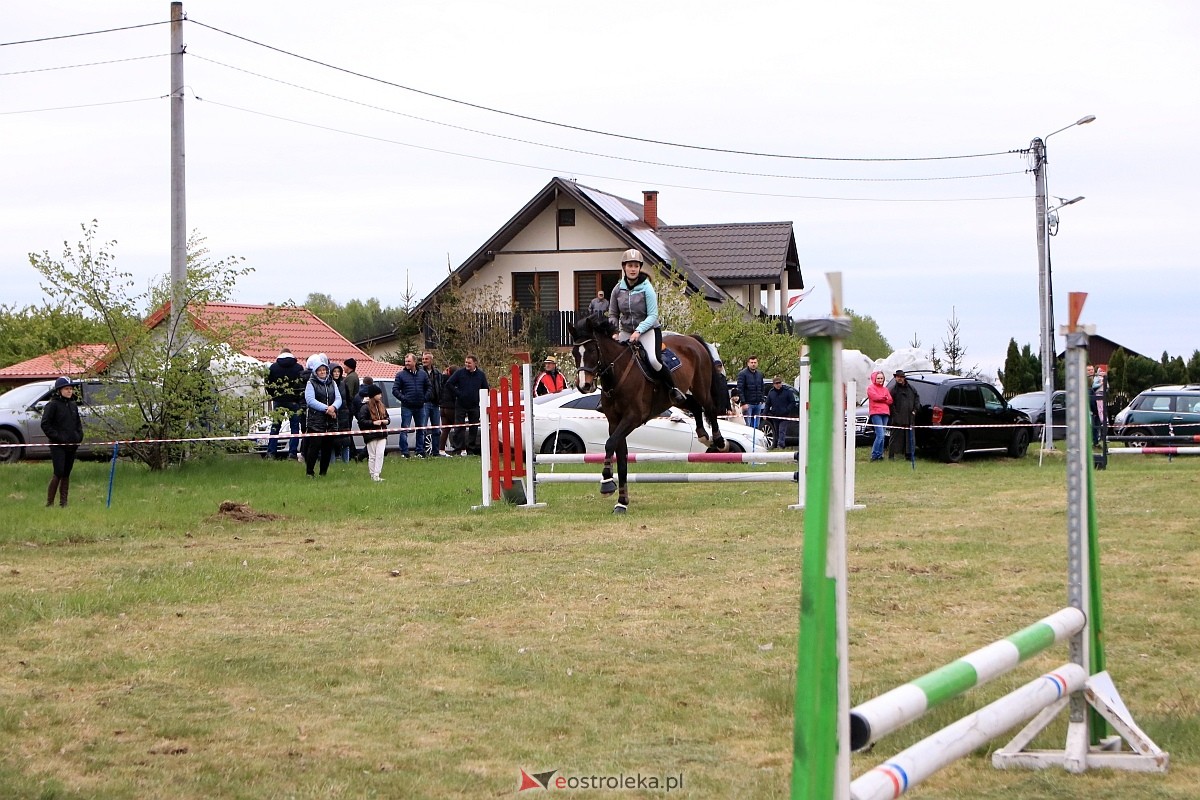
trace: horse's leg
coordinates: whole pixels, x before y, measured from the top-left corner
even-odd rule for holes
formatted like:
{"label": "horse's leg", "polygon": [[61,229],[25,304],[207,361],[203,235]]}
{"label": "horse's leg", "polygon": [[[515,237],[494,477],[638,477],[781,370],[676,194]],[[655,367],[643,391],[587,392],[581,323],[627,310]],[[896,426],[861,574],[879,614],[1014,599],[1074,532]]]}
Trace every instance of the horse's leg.
{"label": "horse's leg", "polygon": [[607,496],[613,494],[617,489],[617,484],[613,477],[612,466],[612,461],[613,453],[606,448],[605,459],[602,472],[602,479],[600,485],[600,491],[602,495]]}
{"label": "horse's leg", "polygon": [[627,512],[629,504],[628,481],[628,448],[627,441],[623,436],[616,446],[616,450],[619,490],[617,503],[614,505],[613,514],[623,514]]}

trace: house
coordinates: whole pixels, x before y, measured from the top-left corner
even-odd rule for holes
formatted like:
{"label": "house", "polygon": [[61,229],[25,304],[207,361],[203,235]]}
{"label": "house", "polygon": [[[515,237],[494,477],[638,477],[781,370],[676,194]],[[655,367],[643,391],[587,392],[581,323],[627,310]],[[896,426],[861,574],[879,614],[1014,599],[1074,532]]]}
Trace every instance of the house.
{"label": "house", "polygon": [[685,280],[688,292],[701,294],[713,307],[733,301],[752,315],[785,315],[789,292],[804,288],[791,222],[667,225],[659,216],[659,192],[645,190],[639,203],[556,176],[412,311],[420,317],[435,309],[438,297],[456,281],[469,292],[473,287],[498,286],[502,298],[519,312],[543,314],[550,340],[560,345],[569,345],[569,329],[575,314],[583,312],[599,290],[607,295],[620,277],[619,254],[630,248],[641,250],[647,265],[675,271]]}
{"label": "house", "polygon": [[[358,375],[391,379],[399,369],[397,365],[375,360],[305,308],[225,303],[209,303],[188,308],[189,323],[196,332],[239,331],[238,340],[230,346],[233,368],[254,372],[250,377],[255,385],[263,376],[264,368],[275,360],[282,347],[287,347],[302,361],[312,353],[325,352],[332,363],[344,363],[347,358],[356,358]],[[74,346],[0,369],[0,386],[7,388],[24,383],[65,375],[73,377],[107,372],[116,362],[116,354],[110,345],[86,344]],[[168,321],[170,307],[165,305],[145,320],[145,324],[151,331]]]}

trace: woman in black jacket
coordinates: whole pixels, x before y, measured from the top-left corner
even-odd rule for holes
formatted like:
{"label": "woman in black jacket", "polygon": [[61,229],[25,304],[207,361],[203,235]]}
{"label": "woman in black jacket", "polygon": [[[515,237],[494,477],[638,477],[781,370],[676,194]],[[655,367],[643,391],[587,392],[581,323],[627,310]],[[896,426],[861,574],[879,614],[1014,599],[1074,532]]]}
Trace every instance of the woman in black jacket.
{"label": "woman in black jacket", "polygon": [[41,427],[51,445],[50,450],[53,468],[53,474],[48,487],[46,507],[52,506],[57,492],[61,507],[67,507],[71,473],[77,449],[83,438],[82,424],[75,395],[75,386],[69,377],[60,377],[55,380],[51,396],[43,411]]}

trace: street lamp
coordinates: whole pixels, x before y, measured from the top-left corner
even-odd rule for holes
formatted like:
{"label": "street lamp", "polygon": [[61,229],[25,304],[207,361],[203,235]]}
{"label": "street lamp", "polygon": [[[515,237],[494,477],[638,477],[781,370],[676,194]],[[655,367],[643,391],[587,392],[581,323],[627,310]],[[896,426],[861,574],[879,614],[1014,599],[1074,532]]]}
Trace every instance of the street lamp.
{"label": "street lamp", "polygon": [[[1049,229],[1047,203],[1046,170],[1047,159],[1045,142],[1049,137],[1078,125],[1088,124],[1097,118],[1093,115],[1087,115],[1071,124],[1031,141],[1030,152],[1032,156],[1036,190],[1035,208],[1039,266],[1039,288],[1040,342],[1043,390],[1048,416],[1054,389],[1055,362],[1053,297],[1049,257]],[[1051,427],[1047,424],[1043,430],[1042,448],[1054,450]],[[1068,202],[1064,202],[1052,211],[1084,198],[1080,197]]]}

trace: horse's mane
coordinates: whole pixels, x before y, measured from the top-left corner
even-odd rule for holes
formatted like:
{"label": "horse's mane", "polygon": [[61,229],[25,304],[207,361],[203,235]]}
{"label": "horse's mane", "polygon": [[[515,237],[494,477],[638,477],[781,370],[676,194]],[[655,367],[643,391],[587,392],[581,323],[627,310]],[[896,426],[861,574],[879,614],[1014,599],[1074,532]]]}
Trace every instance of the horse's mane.
{"label": "horse's mane", "polygon": [[610,336],[614,331],[614,326],[610,318],[604,314],[593,313],[587,316],[577,319],[572,329],[572,334],[575,341],[580,341],[601,336]]}

